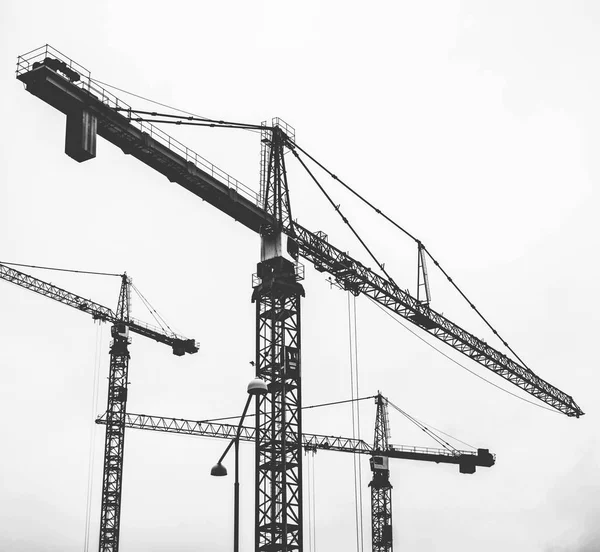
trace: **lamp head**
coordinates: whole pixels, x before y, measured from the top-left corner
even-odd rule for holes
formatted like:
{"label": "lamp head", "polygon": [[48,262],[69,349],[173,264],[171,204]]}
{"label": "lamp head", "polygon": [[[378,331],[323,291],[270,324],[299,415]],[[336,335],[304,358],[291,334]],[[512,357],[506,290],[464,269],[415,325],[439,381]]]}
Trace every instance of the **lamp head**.
{"label": "lamp head", "polygon": [[255,378],[248,384],[247,391],[250,395],[266,395],[268,392],[268,388],[267,383],[263,380],[259,378]]}
{"label": "lamp head", "polygon": [[215,464],[211,469],[211,476],[216,476],[218,477],[227,476],[227,470],[225,466],[219,462],[219,463]]}

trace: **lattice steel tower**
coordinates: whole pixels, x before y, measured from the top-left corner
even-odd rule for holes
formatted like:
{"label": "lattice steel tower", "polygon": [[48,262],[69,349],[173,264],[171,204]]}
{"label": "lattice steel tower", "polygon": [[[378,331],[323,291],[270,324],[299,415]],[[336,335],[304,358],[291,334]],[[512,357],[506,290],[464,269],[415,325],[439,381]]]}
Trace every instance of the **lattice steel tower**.
{"label": "lattice steel tower", "polygon": [[263,132],[261,187],[265,210],[273,217],[273,223],[261,229],[261,262],[258,263],[252,298],[256,305],[256,375],[268,383],[270,393],[258,398],[256,410],[256,440],[255,551],[302,551],[302,456],[300,300],[304,292],[294,258],[298,256],[293,241],[288,240],[286,250],[283,249],[283,227],[289,227],[291,219],[283,148],[287,134],[294,130],[276,119],[272,128]]}
{"label": "lattice steel tower", "polygon": [[387,406],[387,401],[379,392],[375,399],[377,407],[376,414],[374,445],[375,452],[370,461],[373,477],[369,485],[371,489],[372,535],[372,552],[389,552],[393,550],[392,520],[392,503],[391,498],[392,486],[389,480],[388,456],[377,456],[377,452],[387,451],[389,447],[389,430]]}
{"label": "lattice steel tower", "polygon": [[110,347],[110,360],[105,445],[99,547],[99,552],[118,552],[119,544],[120,517],[126,413],[129,355],[128,347],[130,343],[128,323],[130,306],[130,290],[131,280],[123,274],[117,309],[117,320],[111,328],[112,341]]}

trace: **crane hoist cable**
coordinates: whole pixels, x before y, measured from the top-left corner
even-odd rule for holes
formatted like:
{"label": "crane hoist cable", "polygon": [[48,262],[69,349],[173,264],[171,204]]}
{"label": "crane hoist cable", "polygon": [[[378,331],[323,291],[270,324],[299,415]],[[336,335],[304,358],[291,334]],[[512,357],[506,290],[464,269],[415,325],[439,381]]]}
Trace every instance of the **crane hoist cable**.
{"label": "crane hoist cable", "polygon": [[99,383],[100,366],[102,354],[103,325],[98,323],[96,334],[96,341],[94,357],[94,367],[92,389],[92,416],[89,418],[93,421],[90,430],[89,452],[88,463],[88,476],[86,498],[86,509],[84,546],[84,552],[89,552],[90,548],[90,533],[93,489],[95,488],[94,481],[95,464],[96,456],[95,438],[97,431],[97,425],[93,420],[94,415],[98,411]]}
{"label": "crane hoist cable", "polygon": [[308,509],[308,536],[309,552],[316,552],[316,504],[315,481],[315,463],[316,449],[305,449],[305,453],[307,457],[307,487]]}
{"label": "crane hoist cable", "polygon": [[312,484],[312,494],[313,498],[312,507],[312,516],[313,524],[312,522],[313,530],[312,536],[313,540],[313,552],[316,552],[316,486],[315,482],[316,478],[315,471],[315,452],[313,452],[312,457],[312,477],[313,475]]}
{"label": "crane hoist cable", "polygon": [[[354,399],[359,393],[359,382],[358,359],[357,336],[356,297],[349,292],[347,293],[348,303],[348,321],[349,343],[349,361],[352,405],[352,438],[361,440],[360,429],[360,413],[359,404]],[[355,515],[357,552],[362,552],[364,546],[363,527],[363,507],[362,484],[362,472],[360,468],[360,459],[353,453],[354,489]],[[355,300],[352,304],[352,298]]]}
{"label": "crane hoist cable", "polygon": [[[421,241],[392,219],[363,196],[357,192],[321,163],[300,146],[290,140],[290,150],[298,149],[333,179],[339,183],[361,201],[367,205],[382,217],[422,247],[434,264],[442,273],[450,283],[494,334],[502,343],[521,363],[525,367],[529,369],[527,365],[483,315],[480,311],[461,289],[454,281]],[[295,156],[299,159],[298,155]],[[306,166],[301,162],[303,166]]]}

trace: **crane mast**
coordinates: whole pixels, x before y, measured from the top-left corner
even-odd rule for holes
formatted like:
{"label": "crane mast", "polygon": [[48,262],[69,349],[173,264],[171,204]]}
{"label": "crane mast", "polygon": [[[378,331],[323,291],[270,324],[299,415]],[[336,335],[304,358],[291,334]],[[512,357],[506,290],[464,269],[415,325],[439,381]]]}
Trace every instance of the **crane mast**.
{"label": "crane mast", "polygon": [[106,422],[100,529],[99,552],[117,552],[119,547],[120,518],[122,487],[126,408],[128,388],[128,370],[130,355],[128,348],[130,341],[128,327],[130,308],[130,279],[123,274],[116,314],[117,321],[111,327],[110,360]]}
{"label": "crane mast", "polygon": [[256,376],[268,382],[269,394],[257,396],[256,419],[255,551],[302,551],[303,524],[302,507],[302,456],[300,300],[305,291],[298,280],[294,263],[284,257],[282,227],[291,220],[283,149],[284,129],[273,125],[270,138],[264,137],[268,150],[263,158],[267,165],[263,170],[266,177],[264,189],[264,210],[271,214],[275,223],[264,226],[261,230],[261,260],[258,264],[252,298],[256,305]]}
{"label": "crane mast", "polygon": [[376,408],[376,417],[373,450],[373,454],[370,459],[370,463],[372,474],[372,479],[369,485],[371,489],[372,541],[372,552],[391,552],[393,548],[392,519],[392,486],[389,480],[389,458],[384,454],[389,448],[389,429],[387,403],[379,392],[375,398]]}

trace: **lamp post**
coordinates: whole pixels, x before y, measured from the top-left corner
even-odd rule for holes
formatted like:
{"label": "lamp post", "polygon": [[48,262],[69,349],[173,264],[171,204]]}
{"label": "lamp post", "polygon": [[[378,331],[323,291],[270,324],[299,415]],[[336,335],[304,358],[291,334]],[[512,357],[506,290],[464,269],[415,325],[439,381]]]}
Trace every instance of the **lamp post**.
{"label": "lamp post", "polygon": [[246,403],[237,428],[235,437],[229,443],[217,463],[211,468],[211,476],[227,476],[227,468],[221,463],[234,444],[234,463],[235,467],[234,478],[234,552],[239,552],[239,444],[241,429],[253,396],[264,395],[268,393],[268,388],[266,382],[259,378],[254,378],[248,385],[247,389],[248,395]]}

